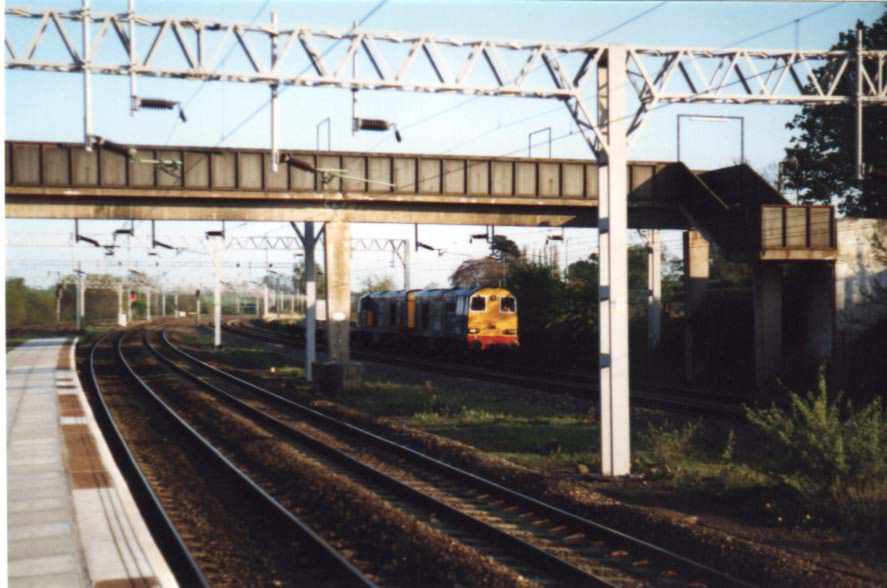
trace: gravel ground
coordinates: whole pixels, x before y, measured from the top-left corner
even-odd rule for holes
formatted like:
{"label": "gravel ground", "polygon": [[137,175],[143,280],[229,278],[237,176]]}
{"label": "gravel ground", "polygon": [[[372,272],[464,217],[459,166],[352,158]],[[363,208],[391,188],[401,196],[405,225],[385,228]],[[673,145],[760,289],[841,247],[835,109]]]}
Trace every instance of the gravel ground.
{"label": "gravel ground", "polygon": [[[317,408],[412,445],[426,452],[628,533],[634,534],[725,570],[750,581],[768,585],[831,586],[883,585],[887,577],[882,558],[869,554],[868,560],[828,549],[830,545],[848,542],[833,532],[804,529],[775,529],[734,519],[730,515],[731,508],[723,508],[723,515],[709,513],[709,504],[684,505],[681,509],[667,508],[662,504],[674,505],[680,490],[643,486],[633,479],[626,482],[590,481],[550,477],[487,454],[465,444],[404,426],[395,419],[370,417],[331,399],[313,401]],[[364,373],[366,380],[380,380],[445,388],[455,386],[470,388],[473,394],[510,394],[539,399],[539,393],[509,386],[425,373],[398,367],[364,363]],[[263,380],[263,385],[284,393],[294,394],[295,382],[241,366],[246,375]],[[582,410],[588,406],[584,401],[565,397],[544,400],[562,402],[565,409]],[[281,364],[299,364],[301,353],[290,351],[281,354]],[[266,345],[269,351],[279,352],[280,346]]]}

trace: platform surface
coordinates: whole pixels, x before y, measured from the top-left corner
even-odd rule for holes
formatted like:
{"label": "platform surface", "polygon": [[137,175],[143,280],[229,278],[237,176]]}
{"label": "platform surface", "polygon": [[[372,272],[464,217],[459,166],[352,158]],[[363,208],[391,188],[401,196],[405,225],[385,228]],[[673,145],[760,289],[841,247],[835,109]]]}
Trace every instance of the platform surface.
{"label": "platform surface", "polygon": [[33,339],[7,353],[7,380],[8,580],[11,587],[63,587],[176,586],[175,580],[153,540],[99,431],[74,369],[74,351],[71,338]]}

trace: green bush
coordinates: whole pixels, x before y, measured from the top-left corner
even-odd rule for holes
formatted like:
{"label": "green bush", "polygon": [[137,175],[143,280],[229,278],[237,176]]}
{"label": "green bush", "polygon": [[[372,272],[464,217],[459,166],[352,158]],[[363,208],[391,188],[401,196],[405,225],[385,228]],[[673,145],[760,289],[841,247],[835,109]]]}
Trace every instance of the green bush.
{"label": "green bush", "polygon": [[820,373],[818,389],[802,397],[792,392],[788,408],[745,409],[747,419],[764,434],[770,450],[758,456],[754,466],[772,479],[795,491],[802,500],[813,506],[825,507],[834,518],[853,525],[875,525],[884,531],[887,496],[887,415],[879,398],[857,410],[848,402],[843,402],[839,394],[830,401],[824,375]]}
{"label": "green bush", "polygon": [[695,454],[694,441],[699,430],[699,424],[691,422],[686,424],[682,427],[673,426],[668,420],[659,425],[651,423],[643,434],[642,442],[647,451],[645,463],[642,463],[653,477],[670,478],[682,476],[687,473],[682,464]]}

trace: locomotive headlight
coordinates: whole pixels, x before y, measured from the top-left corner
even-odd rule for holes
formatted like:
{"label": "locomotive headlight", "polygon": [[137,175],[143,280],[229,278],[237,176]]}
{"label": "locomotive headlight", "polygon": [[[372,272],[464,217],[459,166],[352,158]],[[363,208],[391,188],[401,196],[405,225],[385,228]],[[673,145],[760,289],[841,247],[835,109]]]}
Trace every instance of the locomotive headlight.
{"label": "locomotive headlight", "polygon": [[479,329],[475,328],[469,328],[468,331],[469,334],[477,334],[479,333]]}

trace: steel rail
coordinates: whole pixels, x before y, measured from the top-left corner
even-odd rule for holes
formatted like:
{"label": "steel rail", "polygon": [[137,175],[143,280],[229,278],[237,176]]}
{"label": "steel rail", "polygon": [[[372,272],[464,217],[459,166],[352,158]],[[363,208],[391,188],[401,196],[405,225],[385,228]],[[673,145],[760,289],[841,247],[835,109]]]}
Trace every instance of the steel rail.
{"label": "steel rail", "polygon": [[113,418],[106,402],[96,371],[96,352],[98,347],[110,334],[105,334],[92,345],[89,354],[89,380],[87,384],[95,393],[94,414],[117,464],[125,478],[144,519],[178,582],[184,586],[197,586],[209,588],[210,584],[191,554],[140,467]]}
{"label": "steel rail", "polygon": [[[616,586],[611,582],[583,570],[544,550],[454,508],[373,467],[359,461],[342,451],[328,445],[319,440],[252,406],[226,391],[183,368],[157,350],[145,336],[145,345],[158,359],[180,374],[212,392],[231,406],[247,414],[256,421],[275,432],[292,440],[309,446],[327,457],[355,470],[405,499],[416,501],[437,514],[469,527],[480,536],[491,537],[500,542],[517,555],[531,558],[532,566],[560,575],[570,582],[578,581],[584,586]],[[164,337],[164,343],[176,351],[175,347]]]}
{"label": "steel rail", "polygon": [[220,369],[175,346],[169,339],[165,330],[160,333],[163,343],[173,351],[196,365],[229,381],[235,382],[295,412],[421,463],[425,466],[469,483],[482,490],[493,493],[507,500],[578,528],[589,535],[613,541],[619,546],[633,550],[647,557],[681,567],[712,586],[754,586],[752,584],[641,539],[632,536],[510,488],[391,440],[383,436],[330,416],[316,409],[284,397],[235,375]]}
{"label": "steel rail", "polygon": [[[356,358],[391,365],[431,371],[440,374],[509,384],[525,388],[542,389],[567,393],[579,397],[590,397],[597,389],[597,383],[592,375],[586,384],[577,380],[575,375],[568,376],[569,381],[547,380],[545,375],[526,375],[488,370],[476,366],[447,364],[410,358],[401,358],[374,352],[354,350],[351,355]],[[637,405],[675,412],[688,412],[734,419],[740,415],[727,404],[716,403],[690,398],[673,398],[671,389],[661,388],[654,390],[639,390],[636,386],[632,391],[632,399]],[[298,345],[297,340],[280,333],[243,325],[235,326],[226,323],[222,328],[241,335],[284,345]]]}
{"label": "steel rail", "polygon": [[168,417],[188,436],[194,439],[196,445],[262,503],[274,514],[290,525],[292,529],[315,547],[320,555],[335,567],[351,583],[369,588],[379,588],[350,562],[306,524],[277,501],[226,457],[188,423],[152,389],[150,385],[138,375],[124,355],[122,345],[125,334],[117,339],[117,358],[128,374]]}

